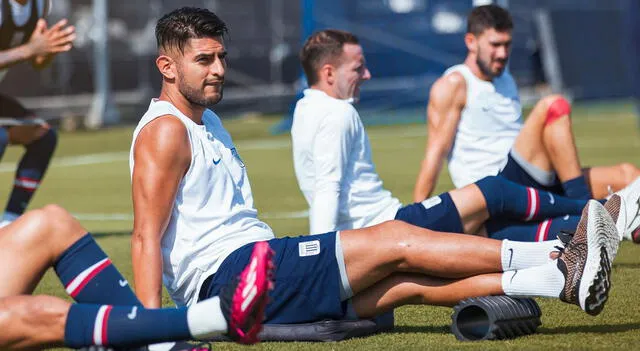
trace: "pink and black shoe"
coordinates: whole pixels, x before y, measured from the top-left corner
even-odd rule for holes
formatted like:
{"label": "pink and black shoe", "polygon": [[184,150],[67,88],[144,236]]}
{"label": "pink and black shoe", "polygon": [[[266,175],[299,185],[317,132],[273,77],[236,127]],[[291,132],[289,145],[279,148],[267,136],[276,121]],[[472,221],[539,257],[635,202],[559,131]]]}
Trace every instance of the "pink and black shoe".
{"label": "pink and black shoe", "polygon": [[252,344],[258,342],[258,334],[262,329],[265,309],[268,302],[268,291],[274,287],[272,278],[274,266],[272,261],[273,252],[267,242],[257,242],[254,246],[249,263],[232,284],[223,288],[220,293],[221,308],[228,324],[228,334],[233,341],[244,344]]}

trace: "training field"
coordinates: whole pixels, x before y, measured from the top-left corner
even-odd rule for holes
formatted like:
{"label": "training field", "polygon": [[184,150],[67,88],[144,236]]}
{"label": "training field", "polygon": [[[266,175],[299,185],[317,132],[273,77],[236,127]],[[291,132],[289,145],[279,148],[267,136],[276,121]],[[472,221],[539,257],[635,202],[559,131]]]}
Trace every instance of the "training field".
{"label": "training field", "polygon": [[[474,343],[459,343],[449,331],[451,309],[425,306],[406,307],[396,310],[396,329],[391,333],[337,343],[266,343],[254,347],[266,349],[445,349],[618,349],[623,350],[640,348],[640,247],[624,241],[614,265],[613,290],[604,312],[599,317],[589,317],[578,308],[556,301],[540,299],[543,315],[543,324],[536,335],[509,341]],[[128,161],[129,144],[133,127],[129,126],[94,132],[62,133],[57,153],[50,170],[32,205],[36,207],[52,202],[60,204],[75,214],[90,231],[96,235],[100,244],[128,279],[132,281],[129,236],[132,225],[132,213]],[[226,125],[235,140],[240,154],[247,166],[254,192],[255,204],[261,216],[280,236],[307,233],[306,204],[297,187],[292,164],[289,135],[270,136],[266,129],[277,120],[256,119],[228,120]],[[640,137],[637,121],[629,104],[601,106],[579,106],[574,109],[575,133],[582,161],[586,165],[605,165],[625,161],[640,165]],[[368,127],[375,162],[386,188],[405,203],[409,202],[425,144],[425,126],[421,124]],[[10,149],[0,164],[0,194],[6,199],[20,149]],[[36,292],[65,297],[64,291],[54,275],[49,273]],[[450,189],[451,184],[446,174],[440,178],[438,193]],[[233,344],[214,344],[215,349],[241,348]]]}

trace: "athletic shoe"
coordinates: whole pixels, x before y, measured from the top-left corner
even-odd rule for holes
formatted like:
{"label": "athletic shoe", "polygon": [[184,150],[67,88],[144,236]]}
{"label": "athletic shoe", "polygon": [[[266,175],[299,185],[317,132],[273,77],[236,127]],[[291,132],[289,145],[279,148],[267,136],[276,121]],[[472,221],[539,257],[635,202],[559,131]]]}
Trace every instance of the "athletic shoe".
{"label": "athletic shoe", "polygon": [[[557,265],[565,278],[565,285],[560,294],[560,299],[565,302],[578,305],[586,312],[591,315],[596,315],[601,312],[607,299],[611,284],[610,277],[612,263],[618,250],[619,238],[615,223],[606,208],[596,200],[590,200],[584,209],[575,233],[558,258]],[[614,202],[608,206],[610,211],[617,215]]]}
{"label": "athletic shoe", "polygon": [[640,243],[640,177],[639,177],[623,189],[615,193],[621,197],[622,201],[621,206],[622,208],[620,217],[616,223],[620,234],[620,240],[632,240],[637,243]]}
{"label": "athletic shoe", "polygon": [[273,252],[267,242],[257,242],[254,246],[249,263],[233,283],[221,289],[220,297],[222,312],[228,324],[228,334],[234,341],[245,344],[252,344],[258,341],[257,335],[261,330],[264,317],[264,311],[268,301],[268,291],[274,287],[272,278],[273,264],[272,260]]}

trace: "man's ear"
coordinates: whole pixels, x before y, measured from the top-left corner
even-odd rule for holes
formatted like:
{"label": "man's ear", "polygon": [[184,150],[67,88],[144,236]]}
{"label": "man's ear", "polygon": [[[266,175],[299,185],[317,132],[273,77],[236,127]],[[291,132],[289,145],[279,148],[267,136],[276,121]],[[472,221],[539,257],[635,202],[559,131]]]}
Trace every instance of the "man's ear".
{"label": "man's ear", "polygon": [[176,75],[175,68],[175,63],[176,63],[174,59],[166,55],[161,54],[157,57],[156,61],[156,65],[164,78],[171,80],[175,79]]}
{"label": "man's ear", "polygon": [[318,73],[318,77],[320,81],[323,81],[330,85],[334,83],[335,81],[335,67],[329,63],[325,63],[320,69]]}
{"label": "man's ear", "polygon": [[466,33],[464,37],[464,41],[467,48],[470,53],[476,53],[477,51],[477,38],[474,34],[470,33]]}

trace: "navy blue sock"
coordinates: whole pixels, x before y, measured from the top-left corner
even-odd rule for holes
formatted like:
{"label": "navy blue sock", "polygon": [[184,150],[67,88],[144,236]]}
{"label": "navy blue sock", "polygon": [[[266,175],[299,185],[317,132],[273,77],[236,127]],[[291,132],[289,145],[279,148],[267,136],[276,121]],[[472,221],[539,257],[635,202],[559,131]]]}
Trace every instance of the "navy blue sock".
{"label": "navy blue sock", "polygon": [[562,188],[564,189],[566,197],[577,199],[589,199],[593,196],[588,186],[584,175],[580,176],[562,183]]}
{"label": "navy blue sock", "polygon": [[485,223],[485,227],[490,238],[501,240],[506,239],[518,241],[535,242],[540,241],[553,240],[557,238],[557,234],[562,230],[571,231],[575,231],[581,216],[577,215],[568,216],[558,217],[538,222],[520,222],[509,220],[490,220]]}
{"label": "navy blue sock", "polygon": [[5,211],[20,215],[24,212],[34,193],[39,186],[42,179],[48,167],[57,143],[57,136],[54,130],[51,129],[39,139],[26,146],[26,151],[19,164],[16,172],[14,184],[8,203]]}
{"label": "navy blue sock", "polygon": [[529,221],[562,216],[567,214],[572,215],[580,215],[589,200],[575,199],[571,199],[548,192],[529,187],[526,187],[510,181],[500,176],[491,176],[482,179],[475,183],[479,188],[484,196],[487,204],[487,208],[491,218],[496,218],[500,216],[507,216],[513,219]]}
{"label": "navy blue sock", "polygon": [[94,345],[101,345],[117,347],[133,347],[162,342],[187,340],[192,338],[187,324],[187,308],[146,309],[139,306],[121,306],[78,304],[72,304],[66,319],[64,342],[65,346],[72,348],[79,348]]}
{"label": "navy blue sock", "polygon": [[142,305],[129,286],[127,281],[113,265],[105,253],[98,245],[90,234],[86,234],[66,250],[58,259],[54,266],[56,273],[65,287],[68,294],[78,302],[85,303],[107,303],[117,305]]}
{"label": "navy blue sock", "polygon": [[9,142],[8,130],[6,128],[0,127],[0,157],[1,159],[3,155]]}
{"label": "navy blue sock", "polygon": [[445,193],[432,197],[419,203],[415,203],[401,208],[396,214],[395,219],[399,220],[424,228],[436,231],[458,233],[464,233],[462,222],[457,208],[453,202],[449,193]]}

